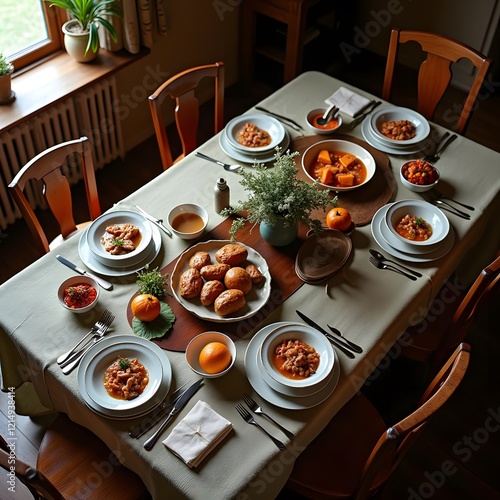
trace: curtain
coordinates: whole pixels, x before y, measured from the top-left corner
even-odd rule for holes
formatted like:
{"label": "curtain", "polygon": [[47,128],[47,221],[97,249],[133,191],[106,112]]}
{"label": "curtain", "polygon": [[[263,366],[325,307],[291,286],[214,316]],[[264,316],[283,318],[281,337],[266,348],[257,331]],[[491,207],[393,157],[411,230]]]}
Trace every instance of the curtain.
{"label": "curtain", "polygon": [[114,17],[108,19],[116,29],[118,38],[117,43],[113,41],[106,30],[100,30],[100,42],[102,47],[111,51],[116,51],[124,49],[133,54],[139,53],[141,46],[151,48],[154,44],[158,36],[166,35],[168,29],[166,9],[166,0],[117,0],[121,7],[122,19]]}

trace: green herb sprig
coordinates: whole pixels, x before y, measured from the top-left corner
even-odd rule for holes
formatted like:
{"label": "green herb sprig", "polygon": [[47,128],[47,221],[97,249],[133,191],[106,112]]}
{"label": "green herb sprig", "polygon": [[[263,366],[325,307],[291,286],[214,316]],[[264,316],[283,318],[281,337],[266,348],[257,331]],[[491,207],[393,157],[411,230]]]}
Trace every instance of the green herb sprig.
{"label": "green herb sprig", "polygon": [[157,268],[150,271],[149,269],[149,265],[146,265],[145,268],[137,273],[138,278],[136,282],[138,286],[140,294],[150,294],[160,299],[167,295],[171,295],[168,289],[168,274],[162,275]]}

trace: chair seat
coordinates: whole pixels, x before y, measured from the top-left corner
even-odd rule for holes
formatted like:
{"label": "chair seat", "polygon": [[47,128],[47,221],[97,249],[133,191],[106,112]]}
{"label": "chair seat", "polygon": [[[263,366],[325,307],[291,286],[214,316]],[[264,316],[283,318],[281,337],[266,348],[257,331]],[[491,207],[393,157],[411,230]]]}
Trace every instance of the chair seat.
{"label": "chair seat", "polygon": [[[318,499],[347,498],[351,497],[367,460],[380,437],[388,428],[377,411],[367,398],[360,393],[350,400],[335,416],[321,433],[296,460],[292,474],[287,484],[296,492],[310,498]],[[374,484],[381,484],[377,479]],[[348,454],[345,450],[351,450]],[[365,424],[370,421],[370,425]]]}
{"label": "chair seat", "polygon": [[77,224],[77,230],[73,232],[69,235],[64,238],[61,234],[60,234],[50,242],[49,246],[50,250],[54,250],[55,249],[61,244],[69,238],[75,236],[81,237],[80,236],[82,231],[86,229],[93,221],[89,221],[79,224]]}
{"label": "chair seat", "polygon": [[121,500],[136,500],[142,498],[151,498],[139,476],[119,463],[116,457],[101,440],[88,430],[74,423],[66,415],[60,415],[44,435],[39,450],[37,461],[37,469],[45,475],[57,488],[66,499],[93,499],[98,500],[119,498]]}

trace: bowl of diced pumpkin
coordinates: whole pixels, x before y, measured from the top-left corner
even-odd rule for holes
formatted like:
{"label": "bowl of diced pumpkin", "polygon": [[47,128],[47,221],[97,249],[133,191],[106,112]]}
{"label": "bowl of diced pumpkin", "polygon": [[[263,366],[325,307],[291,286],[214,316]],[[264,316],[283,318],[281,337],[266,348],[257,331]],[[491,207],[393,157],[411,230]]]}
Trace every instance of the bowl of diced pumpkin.
{"label": "bowl of diced pumpkin", "polygon": [[354,143],[343,140],[325,140],[312,145],[302,155],[302,167],[306,175],[325,189],[337,191],[347,191],[359,188],[369,182],[376,170],[376,164],[372,155],[364,148]]}

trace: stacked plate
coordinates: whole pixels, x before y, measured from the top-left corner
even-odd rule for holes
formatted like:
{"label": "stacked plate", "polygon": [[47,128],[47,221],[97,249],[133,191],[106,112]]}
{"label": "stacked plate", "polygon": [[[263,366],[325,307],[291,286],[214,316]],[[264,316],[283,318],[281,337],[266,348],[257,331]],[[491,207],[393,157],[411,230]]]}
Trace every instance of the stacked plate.
{"label": "stacked plate", "polygon": [[[79,251],[80,257],[87,267],[94,271],[104,275],[113,276],[121,276],[137,272],[156,257],[161,247],[161,235],[158,228],[137,212],[125,210],[107,213],[96,219],[82,235],[79,244]],[[106,251],[102,241],[110,234],[105,231],[107,227],[122,224],[132,224],[139,228],[140,234],[136,240],[136,249],[127,253],[114,255]]]}
{"label": "stacked plate", "polygon": [[[249,343],[245,355],[245,367],[250,384],[259,395],[270,403],[282,408],[297,410],[313,407],[324,401],[334,390],[338,382],[340,374],[340,367],[338,357],[327,339],[317,330],[299,323],[285,322],[269,324],[256,333]],[[320,359],[317,372],[304,379],[294,379],[286,377],[275,366],[272,359],[274,348],[284,340],[300,340],[314,348],[319,355]]]}
{"label": "stacked plate", "polygon": [[350,238],[340,231],[332,229],[333,230],[325,230],[317,234],[314,234],[304,241],[300,248],[296,258],[295,267],[296,274],[304,281],[312,284],[324,281],[340,270],[350,256],[352,249],[352,242]]}
{"label": "stacked plate", "polygon": [[[371,145],[379,150],[387,153],[401,155],[414,154],[424,149],[427,143],[430,130],[430,126],[427,120],[420,114],[408,108],[390,106],[378,110],[364,120],[362,126],[362,133],[365,140]],[[415,131],[415,136],[408,139],[392,139],[388,137],[381,132],[382,125],[387,122],[393,121],[397,121],[407,120],[413,124]]]}
{"label": "stacked plate", "polygon": [[[444,213],[432,204],[419,200],[403,200],[381,207],[372,219],[371,228],[372,234],[378,245],[393,256],[411,262],[427,262],[439,259],[445,255],[451,250],[455,238],[453,229]],[[407,214],[423,218],[431,227],[432,231],[431,237],[424,241],[415,241],[409,240],[399,235],[395,229],[395,225]]]}
{"label": "stacked plate", "polygon": [[[250,114],[237,117],[231,120],[220,135],[220,146],[227,155],[239,161],[249,163],[264,163],[274,160],[275,148],[279,146],[285,151],[289,145],[291,139],[282,124],[274,118],[263,114]],[[251,147],[245,146],[239,142],[238,135],[247,123],[252,124],[269,134],[271,138],[270,143],[264,146],[258,147]]]}
{"label": "stacked plate", "polygon": [[[115,419],[128,419],[144,415],[152,410],[166,398],[170,387],[172,378],[172,371],[170,363],[164,351],[155,344],[142,338],[129,335],[121,335],[106,338],[98,343],[85,354],[80,363],[78,371],[78,383],[80,392],[86,404],[94,411],[104,417]],[[144,366],[148,373],[149,381],[142,394],[131,400],[125,400],[117,399],[108,394],[104,386],[103,379],[106,369],[120,357],[131,359],[136,358]]]}

